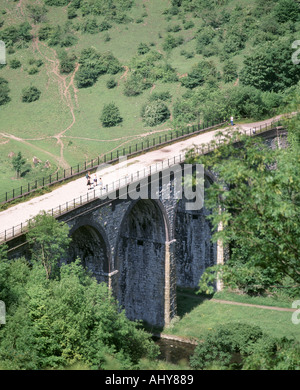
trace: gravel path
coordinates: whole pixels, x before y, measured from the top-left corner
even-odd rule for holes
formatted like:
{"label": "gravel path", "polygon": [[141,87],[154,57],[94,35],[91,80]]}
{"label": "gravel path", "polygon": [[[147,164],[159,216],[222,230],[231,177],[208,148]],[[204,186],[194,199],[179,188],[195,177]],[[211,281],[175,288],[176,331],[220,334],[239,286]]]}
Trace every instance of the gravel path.
{"label": "gravel path", "polygon": [[[26,223],[26,221],[43,211],[48,211],[61,205],[71,201],[76,198],[87,194],[86,178],[82,177],[66,184],[56,189],[51,192],[13,206],[4,211],[0,212],[0,232],[10,229],[14,226]],[[102,180],[104,185],[117,180],[121,177],[125,177],[125,174],[130,174],[143,169],[158,162],[165,161],[181,154],[197,145],[206,144],[213,140],[216,134],[226,129],[217,129],[167,146],[155,151],[148,152],[132,159],[117,164],[101,171]],[[272,122],[272,118],[270,120],[239,126],[230,127],[226,130],[239,128],[245,131],[249,134],[250,128]]]}

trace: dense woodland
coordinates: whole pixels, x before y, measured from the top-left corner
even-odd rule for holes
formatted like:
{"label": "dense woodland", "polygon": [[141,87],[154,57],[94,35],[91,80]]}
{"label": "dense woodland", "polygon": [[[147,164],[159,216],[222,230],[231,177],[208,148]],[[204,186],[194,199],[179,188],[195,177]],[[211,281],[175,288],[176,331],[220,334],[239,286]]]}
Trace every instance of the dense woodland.
{"label": "dense woodland", "polygon": [[[71,74],[80,63],[74,78],[79,91],[95,88],[101,77],[106,76],[106,88],[111,91],[118,87],[116,75],[120,75],[124,65],[128,66],[128,76],[119,93],[124,102],[140,96],[140,118],[144,125],[154,127],[168,120],[176,128],[191,122],[229,117],[259,119],[285,112],[298,112],[300,103],[300,66],[292,62],[292,43],[299,38],[300,23],[299,2],[292,0],[257,0],[248,2],[229,0],[168,0],[162,13],[166,28],[157,32],[160,47],[156,42],[138,42],[136,54],[125,63],[118,58],[118,52],[102,51],[92,45],[82,48],[77,45],[83,35],[100,35],[109,42],[112,29],[132,23],[142,24],[147,18],[146,6],[140,20],[133,18],[132,13],[136,2],[129,0],[46,0],[42,2],[28,2],[26,10],[29,20],[22,23],[7,25],[4,11],[0,19],[0,39],[6,42],[9,62],[0,69],[0,110],[12,103],[9,80],[4,75],[7,66],[16,71],[25,66],[17,52],[27,48],[34,37],[58,52],[60,74]],[[156,368],[157,348],[142,324],[129,321],[104,284],[99,284],[82,268],[79,258],[75,263],[58,267],[58,263],[68,246],[68,227],[43,214],[37,218],[28,235],[32,254],[30,261],[23,258],[11,261],[7,259],[6,247],[2,245],[0,264],[0,297],[7,305],[7,325],[0,325],[0,369],[35,369],[77,367],[92,369],[135,369]],[[213,235],[213,241],[221,239],[231,255],[226,264],[207,269],[199,282],[199,293],[213,294],[216,278],[221,276],[225,289],[253,296],[278,295],[296,299],[300,292],[300,121],[299,114],[283,122],[289,134],[285,148],[270,149],[257,139],[250,139],[236,132],[233,139],[238,139],[244,147],[234,148],[231,135],[219,134],[224,144],[208,156],[199,156],[193,151],[188,152],[189,161],[203,164],[217,175],[219,180],[207,189],[207,205],[212,211],[210,218],[214,233],[219,223],[223,222],[223,230]],[[206,335],[205,342],[198,345],[190,361],[192,369],[299,369],[300,347],[298,340],[277,340],[246,324],[223,325]],[[34,82],[45,64],[37,58],[26,64],[26,73],[36,77],[21,93],[18,104],[36,104],[45,94]],[[120,100],[106,103],[95,115],[103,128],[125,126],[127,119],[120,109]],[[67,14],[67,22],[55,23],[47,16],[54,9],[58,14],[63,9]],[[175,61],[191,64],[184,77],[179,77]],[[146,93],[157,83],[163,87],[158,92]],[[182,87],[180,97],[171,89],[173,84]],[[232,355],[241,354],[241,361],[232,365]],[[173,63],[172,53],[177,50],[178,57]],[[193,31],[187,39],[182,32]]]}

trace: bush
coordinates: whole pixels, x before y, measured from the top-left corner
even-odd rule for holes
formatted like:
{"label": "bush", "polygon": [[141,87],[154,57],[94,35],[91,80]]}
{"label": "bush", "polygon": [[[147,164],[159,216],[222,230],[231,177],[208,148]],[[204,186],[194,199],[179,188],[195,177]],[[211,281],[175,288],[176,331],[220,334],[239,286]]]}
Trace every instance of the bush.
{"label": "bush", "polygon": [[41,94],[40,90],[36,87],[35,86],[31,86],[31,87],[24,88],[22,92],[22,102],[26,102],[29,103],[35,101],[36,101],[39,99]]}
{"label": "bush", "polygon": [[20,61],[16,59],[12,59],[10,62],[10,66],[12,69],[16,69],[20,67],[21,67],[21,63]]}
{"label": "bush", "polygon": [[165,91],[167,92],[156,92],[152,93],[150,97],[149,96],[149,101],[153,101],[158,100],[164,101],[171,100],[172,97],[169,91]]}
{"label": "bush", "polygon": [[[194,354],[191,356],[190,361],[191,367],[195,369],[202,369],[209,368],[212,364],[217,363],[220,368],[229,368],[232,363],[233,355],[239,353],[241,357],[249,355],[253,350],[253,345],[263,336],[263,332],[258,326],[254,326],[244,323],[228,323],[216,327],[209,333],[203,336],[204,341],[198,344],[195,349]],[[242,364],[236,364],[241,368]]]}
{"label": "bush", "polygon": [[278,22],[280,23],[284,23],[288,21],[296,22],[299,18],[299,14],[300,10],[299,3],[294,1],[295,0],[280,0],[276,5],[274,9],[274,12]]}
{"label": "bush", "polygon": [[237,65],[233,62],[228,60],[228,61],[224,63],[223,70],[223,76],[225,83],[231,82],[235,80],[237,77],[238,76],[237,71]]}
{"label": "bush", "polygon": [[31,75],[35,74],[39,72],[39,69],[35,66],[32,67],[28,69],[28,74]]}
{"label": "bush", "polygon": [[183,25],[184,29],[187,30],[194,27],[194,23],[191,21],[186,21]]}
{"label": "bush", "polygon": [[142,108],[142,110],[141,115],[146,125],[151,126],[155,126],[167,120],[170,116],[170,112],[168,108],[165,103],[164,103],[160,100],[156,100],[152,102],[150,102]]}
{"label": "bush", "polygon": [[97,22],[95,18],[91,19],[84,20],[81,26],[81,29],[84,33],[95,34],[99,32],[99,27]]}
{"label": "bush", "polygon": [[117,86],[117,83],[115,79],[113,78],[112,78],[108,80],[106,84],[107,88],[110,89],[111,89]]}
{"label": "bush", "polygon": [[31,27],[29,23],[28,22],[24,22],[17,26],[10,26],[1,31],[0,32],[0,40],[4,41],[7,47],[12,46],[13,44],[18,42],[19,45],[25,42],[29,42],[32,38],[31,34],[30,33]]}
{"label": "bush", "polygon": [[9,102],[10,100],[9,94],[10,90],[8,86],[8,81],[1,77],[0,78],[0,105],[2,105]]}
{"label": "bush", "polygon": [[75,54],[68,55],[66,51],[64,51],[59,54],[60,66],[60,72],[63,73],[69,73],[73,71],[75,67],[75,64],[76,58]]}
{"label": "bush", "polygon": [[138,52],[138,54],[142,55],[147,53],[151,50],[150,49],[148,45],[144,43],[140,43],[137,50]]}
{"label": "bush", "polygon": [[109,30],[112,26],[110,23],[105,20],[103,21],[99,24],[99,31],[105,31]]}
{"label": "bush", "polygon": [[140,74],[136,73],[134,73],[128,78],[124,84],[124,92],[125,96],[136,96],[142,93],[145,89],[150,88],[152,84]]}
{"label": "bush", "polygon": [[36,25],[36,23],[39,23],[45,21],[46,17],[47,10],[45,6],[33,5],[27,5],[27,7],[26,7],[30,17]]}
{"label": "bush", "polygon": [[138,328],[137,324],[127,319],[124,311],[120,311],[118,304],[112,296],[104,283],[99,283],[88,275],[78,260],[68,265],[62,265],[56,278],[50,281],[46,279],[42,265],[35,263],[30,266],[25,259],[9,261],[0,261],[0,299],[6,302],[9,319],[6,325],[0,328],[0,351],[1,369],[21,370],[60,369],[78,362],[89,369],[105,369],[108,363],[113,360],[114,366],[123,369],[132,369],[137,367],[141,358],[146,357],[154,359],[158,352],[158,348],[151,339],[150,335]]}
{"label": "bush", "polygon": [[118,59],[111,54],[113,53],[107,52],[100,54],[96,50],[92,48],[87,48],[89,49],[84,49],[81,53],[79,61],[81,65],[75,77],[78,87],[81,88],[92,86],[97,80],[100,75],[108,73],[111,74],[115,74],[119,72],[122,68],[122,67]]}
{"label": "bush", "polygon": [[168,34],[165,39],[163,44],[163,48],[165,51],[169,51],[178,46],[182,44],[184,41],[183,37],[179,36],[180,37],[174,37],[173,35],[169,34]]}
{"label": "bush", "polygon": [[105,105],[102,111],[102,113],[100,117],[103,127],[112,127],[117,125],[123,121],[123,120],[120,114],[119,109],[114,103],[110,103],[106,105]]}
{"label": "bush", "polygon": [[196,66],[198,67],[194,67],[190,73],[189,72],[188,76],[181,79],[181,84],[187,88],[192,89],[204,83],[205,79],[204,75],[200,67]]}
{"label": "bush", "polygon": [[68,19],[72,19],[77,17],[77,13],[75,7],[71,6],[69,6],[67,10],[67,15]]}

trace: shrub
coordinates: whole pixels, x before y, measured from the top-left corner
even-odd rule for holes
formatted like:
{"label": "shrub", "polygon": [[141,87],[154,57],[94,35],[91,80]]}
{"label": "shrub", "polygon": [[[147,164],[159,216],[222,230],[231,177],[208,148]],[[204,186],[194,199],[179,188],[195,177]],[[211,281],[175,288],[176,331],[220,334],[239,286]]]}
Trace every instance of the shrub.
{"label": "shrub", "polygon": [[95,18],[91,19],[84,20],[84,21],[81,26],[81,29],[84,33],[95,34],[99,32],[99,27]]}
{"label": "shrub", "polygon": [[10,90],[8,86],[8,81],[1,77],[0,78],[0,105],[2,105],[9,102],[10,100],[8,93],[10,92]]}
{"label": "shrub", "polygon": [[191,21],[186,21],[183,25],[184,29],[187,30],[194,27],[194,23]]}
{"label": "shrub", "polygon": [[144,43],[140,43],[137,50],[138,52],[138,54],[142,55],[147,53],[151,50],[150,49],[148,45]]}
{"label": "shrub", "polygon": [[77,362],[88,369],[104,369],[113,360],[114,368],[127,369],[132,369],[136,368],[142,357],[155,358],[158,352],[158,348],[151,339],[150,335],[139,328],[137,323],[128,320],[125,316],[125,312],[119,310],[118,302],[111,296],[107,286],[103,283],[99,283],[88,275],[78,260],[68,265],[64,264],[60,267],[58,276],[50,281],[45,279],[45,272],[42,266],[36,262],[30,267],[26,259],[18,259],[10,262],[6,261],[0,261],[0,297],[7,305],[7,313],[10,319],[0,330],[0,357],[2,369],[21,370],[62,369]]}
{"label": "shrub", "polygon": [[99,24],[99,31],[105,31],[109,30],[112,26],[110,23],[105,20],[103,21]]}
{"label": "shrub", "polygon": [[163,48],[165,51],[169,51],[178,46],[182,44],[184,41],[183,37],[179,36],[180,37],[174,37],[173,35],[169,34],[168,34],[165,39],[163,44]]}
{"label": "shrub", "polygon": [[28,22],[24,22],[17,26],[10,26],[1,31],[0,32],[0,39],[4,41],[7,47],[12,46],[13,44],[18,42],[19,45],[25,42],[29,42],[32,38],[31,34],[30,33],[31,27],[29,23]]}
{"label": "shrub", "polygon": [[149,101],[153,101],[158,100],[164,101],[171,100],[172,97],[169,91],[165,91],[167,92],[156,92],[152,93],[149,99]]}
{"label": "shrub", "polygon": [[194,67],[187,77],[182,78],[181,83],[181,84],[187,88],[192,89],[198,86],[203,84],[205,80],[204,75],[200,67]]}
{"label": "shrub", "polygon": [[41,41],[47,40],[50,36],[51,33],[53,29],[53,27],[49,25],[45,25],[45,26],[40,27],[38,31],[38,36]]}
{"label": "shrub", "polygon": [[165,103],[160,100],[157,100],[150,102],[142,108],[142,110],[141,115],[146,125],[151,126],[155,126],[167,120],[170,116],[170,112],[168,108]]}
{"label": "shrub", "polygon": [[70,2],[67,0],[45,0],[45,4],[51,6],[64,6],[68,4]]}
{"label": "shrub", "polygon": [[136,96],[140,94],[147,88],[151,87],[151,83],[140,74],[136,73],[130,76],[126,81],[124,85],[124,92],[125,96]]}
{"label": "shrub", "polygon": [[232,362],[233,354],[239,353],[242,356],[246,356],[252,352],[253,346],[263,335],[262,331],[258,326],[254,326],[244,323],[228,323],[216,327],[212,331],[203,337],[204,341],[198,344],[190,360],[191,367],[195,369],[204,369],[210,367],[213,363],[217,363],[222,368],[229,368]]}
{"label": "shrub", "polygon": [[76,58],[75,54],[68,55],[67,52],[63,51],[59,56],[60,62],[60,72],[63,73],[69,73],[73,71],[75,67],[75,64]]}
{"label": "shrub", "polygon": [[103,127],[112,127],[117,125],[123,121],[123,120],[120,114],[119,109],[115,104],[116,103],[110,103],[106,105],[105,105],[102,111],[102,113],[100,117]]}
{"label": "shrub", "polygon": [[295,22],[300,19],[299,18],[299,12],[300,10],[299,3],[294,1],[295,0],[280,0],[276,5],[274,9],[274,12],[278,22],[280,23],[284,23],[288,21],[292,21]]}
{"label": "shrub", "polygon": [[39,72],[39,70],[36,66],[32,66],[32,67],[28,69],[28,74],[31,75],[35,74]]}
{"label": "shrub", "polygon": [[117,83],[115,79],[114,78],[110,78],[107,82],[106,85],[108,89],[111,89],[117,86]]}
{"label": "shrub", "polygon": [[223,77],[225,82],[227,83],[232,81],[236,79],[238,75],[237,72],[237,65],[233,62],[229,60],[228,61],[224,63],[223,70]]}
{"label": "shrub", "polygon": [[10,62],[10,66],[12,69],[16,69],[20,67],[21,67],[21,63],[20,61],[16,59],[12,59]]}
{"label": "shrub", "polygon": [[75,7],[71,6],[69,6],[67,10],[67,15],[68,19],[72,19],[77,17],[77,13]]}
{"label": "shrub", "polygon": [[33,5],[27,5],[27,7],[26,7],[30,17],[36,25],[36,23],[39,23],[45,21],[46,17],[47,10],[45,6]]}
{"label": "shrub", "polygon": [[108,52],[100,54],[95,49],[91,48],[87,48],[82,51],[80,57],[79,61],[81,65],[75,77],[78,87],[81,88],[92,86],[97,80],[100,75],[108,73],[111,74],[115,74],[119,72],[122,68],[122,67],[118,59],[112,55],[112,53]]}
{"label": "shrub", "polygon": [[26,102],[29,103],[35,101],[39,99],[41,94],[40,90],[36,87],[35,86],[31,86],[31,87],[24,88],[22,92],[22,102]]}

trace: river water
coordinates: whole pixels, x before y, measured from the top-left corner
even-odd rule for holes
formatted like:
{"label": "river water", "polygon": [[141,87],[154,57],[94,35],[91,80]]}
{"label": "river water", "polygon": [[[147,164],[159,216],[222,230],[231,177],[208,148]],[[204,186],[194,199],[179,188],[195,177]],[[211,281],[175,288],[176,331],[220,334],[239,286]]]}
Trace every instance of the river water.
{"label": "river water", "polygon": [[196,345],[184,342],[174,340],[159,338],[160,339],[154,338],[155,342],[160,348],[161,353],[158,358],[158,359],[166,361],[170,363],[177,364],[183,361],[189,364],[189,358],[194,352]]}

